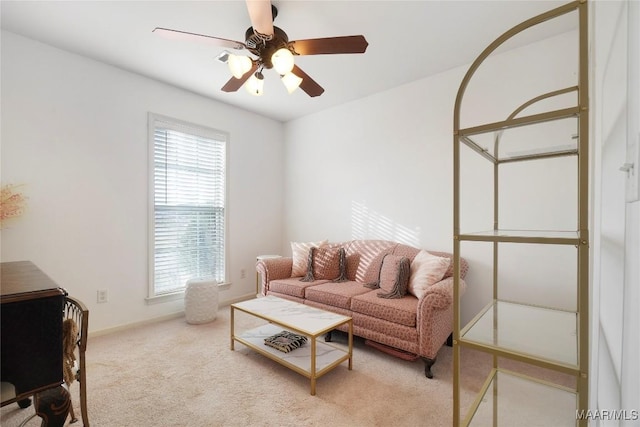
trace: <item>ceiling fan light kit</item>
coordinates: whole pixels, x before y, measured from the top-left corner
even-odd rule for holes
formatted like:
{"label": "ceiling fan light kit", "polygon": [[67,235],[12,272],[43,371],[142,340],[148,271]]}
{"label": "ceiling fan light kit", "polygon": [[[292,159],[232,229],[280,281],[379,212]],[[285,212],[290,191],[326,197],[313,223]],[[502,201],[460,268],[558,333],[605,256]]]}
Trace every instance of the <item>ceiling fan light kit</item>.
{"label": "ceiling fan light kit", "polygon": [[303,79],[297,76],[291,72],[282,75],[281,80],[287,90],[289,94],[293,93],[300,85]]}
{"label": "ceiling fan light kit", "polygon": [[271,60],[273,67],[281,76],[291,72],[293,68],[294,64],[294,59],[293,55],[289,49],[285,47],[279,49],[272,55]]}
{"label": "ceiling fan light kit", "polygon": [[262,73],[258,71],[250,77],[244,85],[248,93],[255,96],[262,96],[264,87],[264,77]]}
{"label": "ceiling fan light kit", "polygon": [[226,92],[234,92],[244,85],[247,91],[253,95],[259,96],[263,95],[264,81],[263,70],[273,68],[281,77],[282,82],[290,94],[299,87],[311,97],[320,96],[325,90],[295,64],[294,56],[328,54],[342,54],[365,53],[368,43],[363,35],[321,38],[289,41],[287,34],[279,28],[272,25],[278,11],[268,0],[247,0],[246,2],[252,26],[245,31],[245,43],[232,40],[163,28],[154,29],[160,34],[175,39],[194,39],[223,47],[240,50],[245,49],[258,58],[254,59],[248,56],[236,55],[224,51],[216,57],[222,62],[226,62],[233,77],[221,89]]}
{"label": "ceiling fan light kit", "polygon": [[252,66],[252,62],[250,58],[246,56],[242,56],[231,54],[229,54],[227,62],[229,69],[234,77],[237,79],[239,79],[246,73],[251,70]]}

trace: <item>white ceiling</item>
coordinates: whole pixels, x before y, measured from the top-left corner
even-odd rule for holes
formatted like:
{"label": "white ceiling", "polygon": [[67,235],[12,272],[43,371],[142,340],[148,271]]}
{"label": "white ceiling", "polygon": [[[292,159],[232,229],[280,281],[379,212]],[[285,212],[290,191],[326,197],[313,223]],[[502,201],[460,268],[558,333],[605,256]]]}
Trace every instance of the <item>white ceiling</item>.
{"label": "white ceiling", "polygon": [[[265,94],[261,97],[252,96],[242,89],[232,94],[219,90],[231,76],[226,65],[214,59],[223,50],[203,43],[166,39],[151,32],[157,26],[242,41],[250,22],[244,1],[21,1],[1,0],[0,5],[1,27],[6,30],[158,80],[283,122],[376,93],[472,62],[487,45],[508,29],[533,16],[566,3],[562,1],[533,0],[529,1],[295,1],[273,0],[279,12],[274,24],[286,32],[291,40],[361,34],[370,42],[365,54],[296,56],[296,64],[326,89],[323,96],[312,98],[299,89],[289,96],[273,70],[265,70]],[[561,23],[522,40],[520,44],[557,34],[571,28]]]}

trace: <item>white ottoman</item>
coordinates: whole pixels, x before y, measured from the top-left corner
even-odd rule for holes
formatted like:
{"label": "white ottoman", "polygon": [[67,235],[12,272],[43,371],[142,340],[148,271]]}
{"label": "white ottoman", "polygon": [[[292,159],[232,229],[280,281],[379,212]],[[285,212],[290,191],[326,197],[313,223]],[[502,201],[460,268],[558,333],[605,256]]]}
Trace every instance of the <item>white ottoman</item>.
{"label": "white ottoman", "polygon": [[187,324],[200,324],[210,322],[216,319],[218,308],[218,284],[213,279],[192,279],[187,281],[184,300],[185,302],[185,312]]}

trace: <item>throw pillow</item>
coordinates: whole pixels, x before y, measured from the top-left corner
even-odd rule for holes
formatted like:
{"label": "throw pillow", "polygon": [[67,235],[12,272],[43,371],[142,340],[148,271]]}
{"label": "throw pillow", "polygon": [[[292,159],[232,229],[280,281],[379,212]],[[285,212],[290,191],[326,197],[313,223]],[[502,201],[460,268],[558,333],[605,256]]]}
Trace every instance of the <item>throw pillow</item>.
{"label": "throw pillow", "polygon": [[313,273],[315,280],[323,280],[321,279],[331,280],[338,278],[340,274],[340,248],[334,248],[322,247],[314,250],[313,261]]}
{"label": "throw pillow", "polygon": [[318,248],[310,247],[308,257],[308,268],[305,276],[300,281],[309,282],[316,280],[332,280],[337,282],[346,281],[345,272],[345,253],[343,248],[337,247],[329,247],[326,246]]}
{"label": "throw pillow", "polygon": [[[393,248],[387,248],[382,251],[369,260],[362,258],[360,264],[364,264],[369,263],[365,271],[361,280],[364,283],[376,283],[376,288],[379,279],[379,275],[380,271],[384,258],[392,253]],[[359,279],[358,272],[356,273],[357,279]],[[363,265],[359,265],[359,270]]]}
{"label": "throw pillow", "polygon": [[411,263],[410,268],[410,275],[408,287],[408,292],[420,299],[425,295],[429,287],[441,280],[448,269],[451,262],[450,258],[446,257],[439,257],[431,254],[425,250],[421,250],[415,257]]}
{"label": "throw pillow", "polygon": [[365,285],[371,288],[378,288],[382,291],[376,295],[381,298],[401,298],[406,295],[410,271],[410,260],[405,257],[388,254],[384,256],[379,272],[379,277],[377,282]]}
{"label": "throw pillow", "polygon": [[354,281],[356,280],[356,275],[360,260],[361,255],[357,253],[353,253],[355,254],[348,255],[345,260],[346,262],[345,273],[347,280]]}
{"label": "throw pillow", "polygon": [[308,267],[308,255],[310,247],[321,247],[327,244],[329,240],[321,240],[323,241],[311,242],[291,242],[292,256],[293,261],[291,277],[298,277],[303,276],[306,274]]}

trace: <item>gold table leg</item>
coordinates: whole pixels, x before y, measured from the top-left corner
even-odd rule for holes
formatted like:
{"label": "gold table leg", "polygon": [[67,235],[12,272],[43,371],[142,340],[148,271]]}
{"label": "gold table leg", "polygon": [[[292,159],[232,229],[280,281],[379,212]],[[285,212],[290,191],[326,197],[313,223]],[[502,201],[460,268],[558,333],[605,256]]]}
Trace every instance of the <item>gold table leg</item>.
{"label": "gold table leg", "polygon": [[234,309],[231,305],[230,310],[230,348],[233,352],[234,348]]}
{"label": "gold table leg", "polygon": [[349,356],[348,369],[352,371],[353,359],[353,323],[351,319],[349,322],[349,327],[348,348]]}
{"label": "gold table leg", "polygon": [[315,336],[311,338],[311,395],[316,395],[316,338]]}

